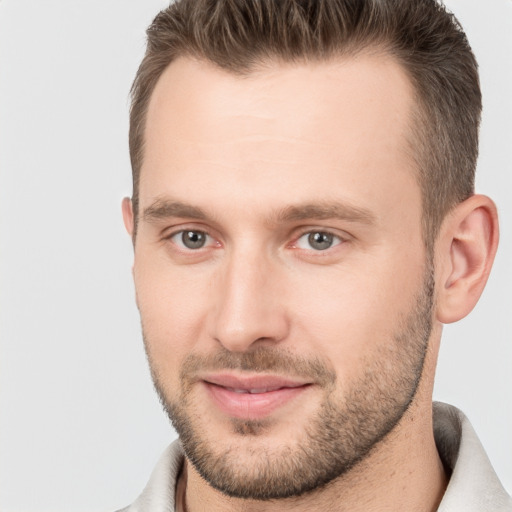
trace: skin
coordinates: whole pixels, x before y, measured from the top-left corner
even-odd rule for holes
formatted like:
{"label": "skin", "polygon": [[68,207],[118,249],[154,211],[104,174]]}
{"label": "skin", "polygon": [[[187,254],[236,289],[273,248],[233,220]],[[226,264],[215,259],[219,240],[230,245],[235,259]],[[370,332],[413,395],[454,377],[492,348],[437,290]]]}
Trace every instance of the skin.
{"label": "skin", "polygon": [[[181,370],[189,355],[205,356],[223,351],[233,354],[269,349],[307,359],[319,358],[336,375],[335,394],[341,398],[361,380],[366,366],[389,346],[424,286],[427,257],[421,230],[421,197],[407,143],[413,94],[409,80],[397,62],[379,55],[362,55],[352,60],[289,65],[270,62],[246,78],[236,77],[203,62],[181,58],[170,65],[157,84],[148,110],[145,153],[140,185],[140,206],[133,272],[149,360],[162,394],[171,402],[182,397]],[[442,323],[455,321],[467,314],[477,301],[489,273],[498,240],[495,204],[484,196],[474,196],[453,209],[442,224],[434,256],[436,286],[431,331],[423,372],[412,403],[393,430],[358,464],[325,487],[299,497],[263,502],[229,497],[210,486],[187,460],[187,511],[206,510],[366,510],[435,510],[448,483],[432,437],[431,396]],[[275,455],[300,443],[327,392],[318,384],[272,413],[265,432],[256,436],[234,435],[232,420],[217,407],[199,384],[191,385],[188,398],[198,428],[219,453],[233,447],[244,467],[252,467],[262,450]],[[208,233],[208,243],[197,251],[183,247],[179,233],[183,229]],[[332,232],[335,244],[323,252],[308,246],[307,232]],[[323,206],[338,205],[326,218],[306,211],[304,205]],[[122,203],[127,232],[133,233],[134,220],[129,199]],[[302,215],[284,216],[294,206]]]}

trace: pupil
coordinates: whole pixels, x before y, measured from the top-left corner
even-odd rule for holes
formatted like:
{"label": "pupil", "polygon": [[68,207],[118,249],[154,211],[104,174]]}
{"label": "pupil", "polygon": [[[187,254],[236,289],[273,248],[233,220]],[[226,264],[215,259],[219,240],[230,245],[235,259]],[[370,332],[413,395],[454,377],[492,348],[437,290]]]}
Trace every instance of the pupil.
{"label": "pupil", "polygon": [[182,236],[182,240],[184,244],[187,248],[194,249],[200,248],[204,245],[205,241],[205,234],[201,232],[195,231],[185,231]]}
{"label": "pupil", "polygon": [[333,236],[329,234],[320,232],[312,233],[308,236],[308,241],[311,247],[318,250],[324,250],[330,248],[332,244],[333,240]]}

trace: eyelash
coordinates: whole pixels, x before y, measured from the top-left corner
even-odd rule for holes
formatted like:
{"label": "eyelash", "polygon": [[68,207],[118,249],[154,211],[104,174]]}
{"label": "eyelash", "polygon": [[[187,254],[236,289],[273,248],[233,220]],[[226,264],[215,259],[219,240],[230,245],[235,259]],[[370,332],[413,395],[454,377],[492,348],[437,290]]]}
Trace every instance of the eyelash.
{"label": "eyelash", "polygon": [[[181,251],[186,252],[195,252],[199,250],[204,248],[208,245],[208,241],[215,240],[214,238],[205,231],[198,229],[182,229],[172,233],[165,238],[173,243],[178,246]],[[194,233],[201,236],[205,236],[206,238],[205,244],[200,247],[193,249],[195,248],[186,247],[183,242],[183,237],[186,233]],[[181,241],[174,240],[178,237],[181,237]],[[220,242],[216,242],[216,246],[220,246]]]}
{"label": "eyelash", "polygon": [[[294,242],[291,247],[302,250],[310,250],[316,253],[322,253],[327,251],[345,242],[345,239],[327,230],[314,229],[303,232]],[[323,249],[316,249],[311,246],[312,239],[310,238],[314,235],[321,235],[324,237],[330,238],[330,245]],[[299,245],[300,240],[307,237],[309,248],[301,247]]]}
{"label": "eyelash", "polygon": [[[310,229],[301,233],[288,247],[294,249],[308,251],[319,254],[319,255],[342,244],[348,240],[327,230],[315,229]],[[170,241],[177,246],[180,251],[185,252],[198,252],[211,246],[211,241],[216,239],[203,230],[190,228],[175,231],[164,238]],[[196,248],[188,247],[184,243],[183,238],[186,233],[194,233],[195,235],[207,237],[204,244]],[[311,247],[311,237],[315,235],[320,235],[327,238],[327,243],[331,244],[327,247],[320,249]],[[308,236],[309,247],[300,247],[300,240]],[[221,243],[217,241],[212,247],[221,247]],[[318,243],[322,243],[321,239]]]}

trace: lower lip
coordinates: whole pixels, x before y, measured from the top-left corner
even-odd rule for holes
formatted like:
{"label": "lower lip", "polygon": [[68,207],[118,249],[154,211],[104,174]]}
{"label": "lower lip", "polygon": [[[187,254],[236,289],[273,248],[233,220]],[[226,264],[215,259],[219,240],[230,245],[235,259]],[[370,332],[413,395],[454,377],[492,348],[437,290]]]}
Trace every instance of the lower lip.
{"label": "lower lip", "polygon": [[223,413],[231,417],[243,419],[262,419],[269,415],[277,409],[285,405],[301,394],[311,386],[307,385],[291,388],[282,388],[274,391],[270,391],[262,393],[238,393],[221,386],[205,382],[206,387],[213,401]]}

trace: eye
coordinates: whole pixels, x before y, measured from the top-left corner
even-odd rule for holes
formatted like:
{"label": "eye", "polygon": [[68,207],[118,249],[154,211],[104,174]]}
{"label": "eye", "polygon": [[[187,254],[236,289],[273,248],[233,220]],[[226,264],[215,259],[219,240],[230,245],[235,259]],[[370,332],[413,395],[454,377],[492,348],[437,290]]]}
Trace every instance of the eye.
{"label": "eye", "polygon": [[342,239],[328,232],[318,231],[312,231],[302,235],[297,241],[295,245],[297,248],[304,249],[312,249],[316,251],[323,251],[341,243]]}
{"label": "eye", "polygon": [[207,245],[211,243],[211,237],[206,233],[202,231],[196,230],[184,230],[173,234],[170,238],[176,245],[182,249],[195,250],[200,249]]}

